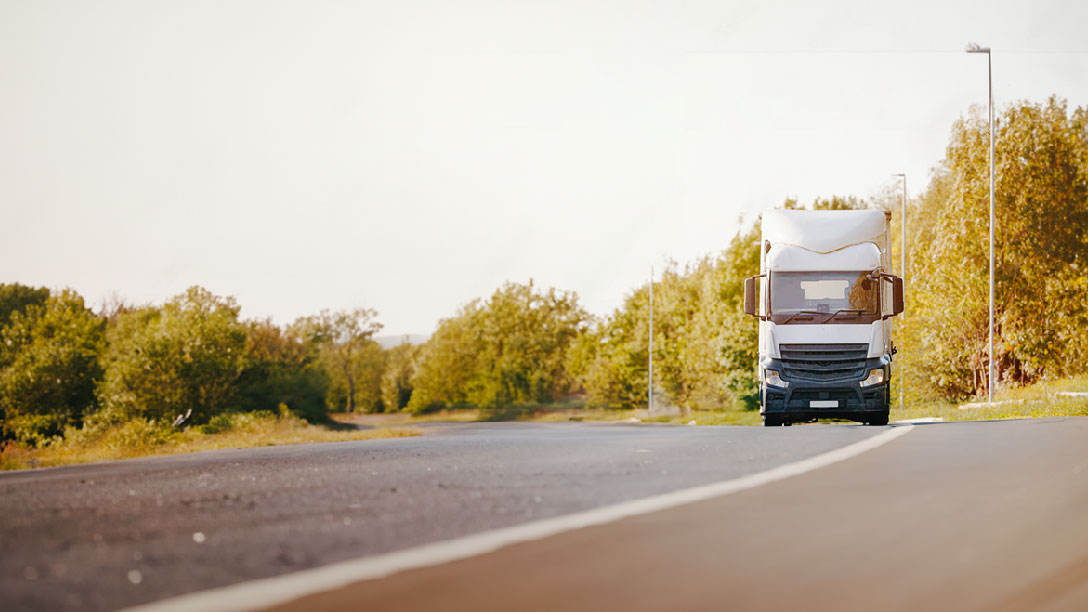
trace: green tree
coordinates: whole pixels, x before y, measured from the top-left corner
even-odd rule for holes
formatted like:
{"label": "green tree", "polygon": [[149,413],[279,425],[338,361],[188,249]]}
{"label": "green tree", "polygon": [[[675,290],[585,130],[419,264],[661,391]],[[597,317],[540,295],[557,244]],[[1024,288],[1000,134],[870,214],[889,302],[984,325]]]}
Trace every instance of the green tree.
{"label": "green tree", "polygon": [[237,403],[240,409],[245,411],[272,410],[284,405],[295,413],[312,422],[327,421],[326,398],[329,386],[328,374],[319,364],[317,356],[305,340],[290,331],[286,331],[266,320],[247,322],[246,330],[245,366],[239,377]]}
{"label": "green tree", "polygon": [[483,317],[481,300],[474,300],[459,308],[454,316],[440,320],[436,331],[420,349],[410,381],[413,391],[407,408],[414,413],[435,408],[461,406],[469,404],[470,387],[476,385],[483,358],[479,318]]}
{"label": "green tree", "polygon": [[[655,389],[662,389],[661,401],[686,409],[734,407],[752,407],[755,400],[755,367],[757,355],[757,324],[742,312],[744,279],[759,273],[759,223],[737,233],[724,252],[715,257],[706,257],[681,270],[673,263],[664,272],[654,291],[654,341]],[[648,286],[643,286],[628,296],[623,304],[602,324],[583,337],[571,353],[571,360],[591,405],[627,408],[645,406],[647,402],[649,303]],[[785,206],[795,206],[795,200],[788,200]]]}
{"label": "green tree", "polygon": [[31,306],[42,306],[50,295],[50,291],[44,287],[36,288],[15,283],[2,283],[0,287],[0,330],[7,326],[14,314],[24,312]]}
{"label": "green tree", "polygon": [[371,338],[383,326],[376,321],[377,312],[372,309],[361,308],[333,312],[326,310],[317,315],[300,319],[291,328],[302,337],[306,338],[317,348],[320,361],[328,374],[330,382],[327,398],[329,409],[351,413],[357,411],[380,412],[382,408],[380,383],[385,364],[381,347]]}
{"label": "green tree", "polygon": [[400,411],[407,407],[413,394],[412,379],[415,369],[415,362],[420,352],[421,347],[405,342],[386,351],[386,367],[381,378],[381,388],[382,404],[387,412]]}
{"label": "green tree", "polygon": [[100,402],[120,418],[142,418],[168,422],[192,410],[191,422],[205,422],[213,416],[233,408],[240,376],[245,366],[247,330],[238,319],[239,308],[233,298],[221,298],[199,287],[193,287],[169,301],[160,308],[146,307],[123,312],[117,316],[108,329],[104,377],[98,389]]}
{"label": "green tree", "polygon": [[457,316],[441,321],[436,332],[421,350],[411,382],[413,392],[408,408],[414,411],[467,404],[489,408],[500,408],[513,404],[551,402],[570,393],[576,381],[567,368],[569,349],[588,324],[590,315],[579,305],[576,293],[552,289],[538,290],[531,281],[526,285],[505,282],[486,302],[475,301],[461,308]]}
{"label": "green tree", "polygon": [[813,203],[812,210],[862,210],[870,208],[870,204],[865,200],[852,196],[833,196],[830,198],[816,198]]}
{"label": "green tree", "polygon": [[13,309],[8,325],[0,331],[0,408],[3,416],[3,435],[25,442],[37,444],[62,433],[67,426],[80,426],[84,415],[95,405],[95,381],[102,375],[98,357],[102,346],[104,322],[85,307],[82,297],[70,290],[64,290],[49,297],[41,304],[31,302],[22,309]]}
{"label": "green tree", "polygon": [[[1016,103],[1001,113],[995,153],[996,250],[995,363],[1000,383],[1023,384],[1048,376],[1060,376],[1084,371],[1083,359],[1088,351],[1083,332],[1088,321],[1084,304],[1088,302],[1088,175],[1085,171],[1086,147],[1082,108],[1070,115],[1065,102],[1052,98],[1044,104]],[[908,312],[897,333],[905,350],[902,357],[909,388],[922,395],[956,396],[985,393],[988,380],[988,228],[989,224],[988,125],[978,108],[953,127],[947,154],[926,191],[910,212]]]}

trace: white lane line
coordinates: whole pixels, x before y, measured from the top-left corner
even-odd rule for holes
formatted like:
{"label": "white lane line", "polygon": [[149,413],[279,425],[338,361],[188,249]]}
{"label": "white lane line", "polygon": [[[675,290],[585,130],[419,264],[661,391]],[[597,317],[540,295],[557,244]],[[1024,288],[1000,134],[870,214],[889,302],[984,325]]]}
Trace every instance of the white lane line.
{"label": "white lane line", "polygon": [[943,422],[943,417],[923,417],[921,418],[910,419],[892,422],[893,425],[902,424],[925,423],[932,423]]}
{"label": "white lane line", "polygon": [[420,546],[399,551],[361,558],[275,577],[250,581],[206,591],[188,594],[126,609],[121,612],[245,612],[282,604],[309,594],[340,588],[359,581],[382,578],[404,570],[436,565],[487,553],[515,543],[535,540],[582,528],[613,522],[624,518],[655,512],[752,488],[815,470],[857,456],[912,431],[912,424],[894,427],[864,440],[806,459],[747,476],[594,509]]}

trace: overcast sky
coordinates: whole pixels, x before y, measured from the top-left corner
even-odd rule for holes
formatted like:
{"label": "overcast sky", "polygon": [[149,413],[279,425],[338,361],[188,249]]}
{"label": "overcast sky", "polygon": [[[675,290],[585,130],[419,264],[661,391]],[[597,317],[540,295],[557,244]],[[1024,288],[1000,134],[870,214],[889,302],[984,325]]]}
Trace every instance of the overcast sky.
{"label": "overcast sky", "polygon": [[1016,100],[1064,96],[1072,106],[1088,106],[1088,2],[901,2],[389,0],[376,2],[132,0],[111,2],[0,0],[0,281],[76,289],[95,305],[114,292],[131,302],[160,302],[194,284],[239,299],[245,317],[271,317],[280,324],[325,308],[374,307],[389,333],[427,333],[469,299],[488,295],[506,279],[576,290],[592,313],[605,316],[667,259],[685,263],[725,248],[739,220],[793,197],[876,195],[904,171],[914,195],[928,183],[930,169],[942,158],[952,122],[986,99],[986,57],[962,52],[969,40],[992,47],[997,108]]}

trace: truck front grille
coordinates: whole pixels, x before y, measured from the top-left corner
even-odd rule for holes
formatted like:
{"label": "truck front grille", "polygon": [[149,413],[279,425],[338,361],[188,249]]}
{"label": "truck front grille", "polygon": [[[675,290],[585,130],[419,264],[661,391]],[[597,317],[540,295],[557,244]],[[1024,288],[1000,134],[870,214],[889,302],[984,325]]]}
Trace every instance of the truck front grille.
{"label": "truck front grille", "polygon": [[863,377],[869,345],[863,344],[784,344],[779,347],[784,370],[783,376],[788,380],[819,382],[832,382],[858,380]]}

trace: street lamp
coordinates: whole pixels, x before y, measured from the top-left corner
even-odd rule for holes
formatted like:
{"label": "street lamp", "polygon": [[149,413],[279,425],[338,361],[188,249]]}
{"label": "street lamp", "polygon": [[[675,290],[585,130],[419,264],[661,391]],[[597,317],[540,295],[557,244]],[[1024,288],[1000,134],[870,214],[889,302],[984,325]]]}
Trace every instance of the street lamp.
{"label": "street lamp", "polygon": [[975,43],[969,43],[966,49],[966,53],[986,53],[988,62],[988,117],[990,144],[989,149],[989,370],[988,399],[989,403],[993,404],[993,391],[995,383],[994,358],[994,227],[994,183],[995,179],[994,166],[994,135],[993,104],[992,71],[992,57],[990,47],[983,48]]}
{"label": "street lamp", "polygon": [[653,297],[654,275],[653,267],[651,266],[651,275],[649,287],[649,332],[648,355],[648,414],[653,416],[654,410],[653,371],[653,337],[654,333],[653,308]]}
{"label": "street lamp", "polygon": [[901,255],[901,275],[904,280],[904,286],[906,283],[907,274],[906,251],[906,234],[907,218],[906,213],[907,197],[906,176],[902,173],[892,175],[902,179],[901,188],[902,186],[901,203],[902,228],[901,237],[902,246]]}
{"label": "street lamp", "polygon": [[[907,196],[906,177],[904,173],[900,173],[892,175],[902,179],[902,194],[901,199],[902,203],[901,224],[901,276],[903,280],[905,294],[906,281],[907,277],[907,260],[906,256],[907,248],[906,236],[907,218],[906,212]],[[903,399],[903,385],[901,380],[899,387],[899,394],[898,400],[900,409],[904,406]],[[904,306],[904,311],[902,315],[905,319],[906,311]]]}

